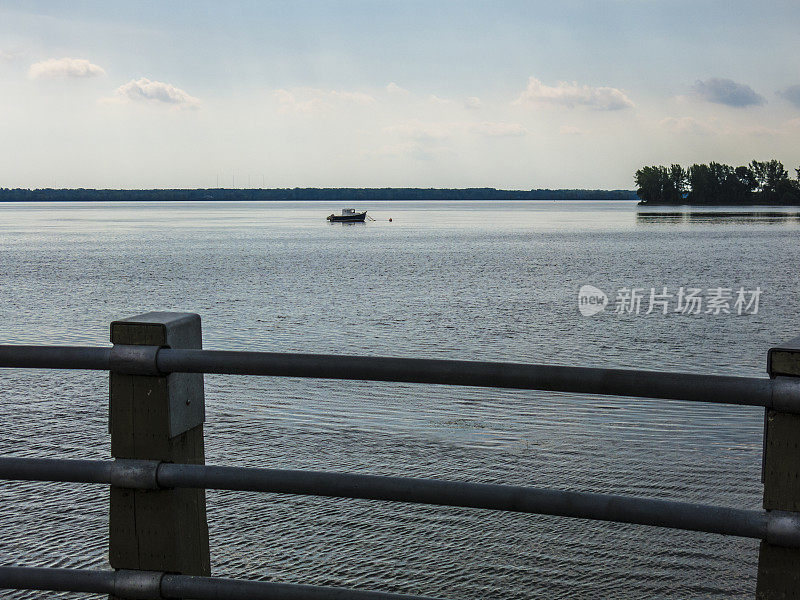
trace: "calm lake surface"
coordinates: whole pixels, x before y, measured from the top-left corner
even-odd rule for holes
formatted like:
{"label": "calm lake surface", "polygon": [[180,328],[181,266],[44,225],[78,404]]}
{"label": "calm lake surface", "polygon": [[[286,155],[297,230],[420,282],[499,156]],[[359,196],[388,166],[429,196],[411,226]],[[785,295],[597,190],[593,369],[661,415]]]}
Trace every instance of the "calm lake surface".
{"label": "calm lake surface", "polygon": [[[362,225],[328,224],[324,217],[343,206],[322,203],[0,204],[0,343],[108,344],[109,321],[151,310],[184,310],[202,314],[206,348],[497,360],[765,376],[767,348],[799,334],[798,295],[800,217],[774,209],[638,212],[631,202],[475,202],[469,203],[378,203],[365,207],[376,220]],[[763,410],[638,399],[451,387],[206,375],[206,461],[230,465],[331,470],[517,484],[665,498],[759,509]],[[637,526],[450,508],[259,494],[208,492],[213,574],[474,599],[547,598],[747,598],[755,592],[757,541]],[[108,459],[107,373],[0,370],[0,451],[1,455]],[[0,564],[107,568],[107,490],[93,486],[0,482]],[[651,288],[675,294],[679,287],[762,289],[757,314],[694,314],[645,312]],[[607,292],[611,305],[589,318],[578,313],[577,290],[587,283]],[[621,287],[645,289],[641,314],[614,314],[614,300]],[[51,598],[59,594],[19,592],[3,598]]]}

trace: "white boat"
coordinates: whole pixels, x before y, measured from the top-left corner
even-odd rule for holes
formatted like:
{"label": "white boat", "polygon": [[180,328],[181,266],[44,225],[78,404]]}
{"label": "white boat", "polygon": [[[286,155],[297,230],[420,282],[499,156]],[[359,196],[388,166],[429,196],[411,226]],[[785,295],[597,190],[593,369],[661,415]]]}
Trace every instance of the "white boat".
{"label": "white boat", "polygon": [[341,215],[330,214],[327,218],[327,220],[333,222],[364,222],[368,211],[359,212],[351,208],[343,209]]}

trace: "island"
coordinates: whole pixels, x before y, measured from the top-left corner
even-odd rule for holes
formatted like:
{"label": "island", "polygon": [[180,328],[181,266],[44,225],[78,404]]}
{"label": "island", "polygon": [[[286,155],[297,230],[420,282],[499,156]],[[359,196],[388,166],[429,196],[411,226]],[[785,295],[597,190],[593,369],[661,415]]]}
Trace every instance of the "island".
{"label": "island", "polygon": [[679,163],[668,166],[646,166],[636,171],[634,179],[637,186],[637,195],[640,199],[639,205],[718,205],[722,206],[749,205],[791,206],[800,205],[800,168],[796,169],[797,178],[793,179],[780,161],[774,160],[763,162],[753,160],[748,165],[735,167],[720,163],[694,164],[685,169]]}

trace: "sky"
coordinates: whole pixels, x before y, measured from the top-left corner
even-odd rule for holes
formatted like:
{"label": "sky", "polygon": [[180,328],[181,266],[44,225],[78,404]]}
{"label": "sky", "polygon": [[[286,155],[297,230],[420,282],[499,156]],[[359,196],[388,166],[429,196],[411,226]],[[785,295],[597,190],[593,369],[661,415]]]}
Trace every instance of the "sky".
{"label": "sky", "polygon": [[0,2],[0,187],[174,188],[241,187],[494,187],[506,189],[565,188],[633,189],[633,173],[642,165],[717,161],[738,165],[777,157],[793,172],[800,164],[800,2],[637,0],[490,2],[451,1],[203,2]]}

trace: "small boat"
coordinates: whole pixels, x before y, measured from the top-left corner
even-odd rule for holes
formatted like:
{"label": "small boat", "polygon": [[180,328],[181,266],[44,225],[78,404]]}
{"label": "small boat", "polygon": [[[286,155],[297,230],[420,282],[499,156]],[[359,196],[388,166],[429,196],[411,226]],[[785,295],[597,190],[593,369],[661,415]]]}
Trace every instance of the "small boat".
{"label": "small boat", "polygon": [[358,212],[351,208],[347,209],[342,209],[342,214],[338,215],[332,214],[327,217],[327,220],[331,222],[364,222],[368,211]]}

